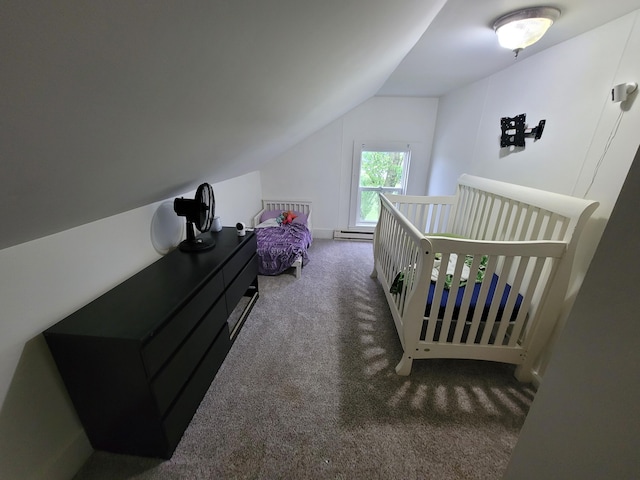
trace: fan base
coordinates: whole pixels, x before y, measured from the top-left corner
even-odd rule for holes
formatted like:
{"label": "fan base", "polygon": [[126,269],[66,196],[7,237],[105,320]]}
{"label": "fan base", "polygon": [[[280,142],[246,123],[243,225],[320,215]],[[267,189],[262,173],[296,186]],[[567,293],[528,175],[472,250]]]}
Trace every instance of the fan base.
{"label": "fan base", "polygon": [[205,251],[212,249],[216,245],[215,241],[205,241],[200,238],[196,238],[198,239],[192,240],[187,239],[183,241],[179,244],[179,248],[181,252],[195,253]]}

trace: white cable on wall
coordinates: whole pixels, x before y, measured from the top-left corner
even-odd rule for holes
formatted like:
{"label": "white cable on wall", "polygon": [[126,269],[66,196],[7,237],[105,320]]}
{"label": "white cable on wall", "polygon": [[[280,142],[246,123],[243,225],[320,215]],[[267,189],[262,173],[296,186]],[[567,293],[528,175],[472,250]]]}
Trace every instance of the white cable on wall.
{"label": "white cable on wall", "polygon": [[602,153],[597,163],[593,172],[591,180],[582,198],[586,198],[589,192],[595,181],[595,179],[607,153],[617,133],[623,117],[625,111],[621,109],[610,133]]}

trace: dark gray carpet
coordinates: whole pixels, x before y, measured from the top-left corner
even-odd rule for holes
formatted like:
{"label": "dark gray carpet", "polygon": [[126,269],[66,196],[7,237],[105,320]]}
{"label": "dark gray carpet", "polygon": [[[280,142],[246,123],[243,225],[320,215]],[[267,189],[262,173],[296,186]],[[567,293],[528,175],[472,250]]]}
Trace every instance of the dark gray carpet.
{"label": "dark gray carpet", "polygon": [[316,240],[310,250],[311,261],[303,268],[300,280],[288,273],[275,277],[259,277],[260,297],[171,460],[165,461],[95,452],[74,479],[78,480],[157,479],[500,479],[535,393],[531,386],[519,384],[513,376],[513,366],[488,362],[456,360],[416,360],[410,377],[396,376],[394,367],[401,357],[401,347],[380,284],[369,277],[372,266],[371,243]]}

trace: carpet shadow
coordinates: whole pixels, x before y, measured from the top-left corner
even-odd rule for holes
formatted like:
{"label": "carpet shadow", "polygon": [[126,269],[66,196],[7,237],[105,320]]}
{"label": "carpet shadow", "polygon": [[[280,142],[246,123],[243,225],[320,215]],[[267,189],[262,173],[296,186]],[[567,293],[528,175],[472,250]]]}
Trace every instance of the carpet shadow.
{"label": "carpet shadow", "polygon": [[350,296],[341,298],[341,316],[348,319],[340,333],[341,383],[341,422],[352,427],[373,423],[417,423],[435,425],[457,424],[467,426],[488,424],[499,425],[516,432],[521,428],[535,394],[533,386],[518,382],[513,375],[515,366],[494,362],[471,360],[441,359],[415,360],[410,376],[403,377],[396,374],[395,367],[402,357],[402,347],[380,283],[370,277],[373,261],[364,248],[358,248],[363,251],[357,256],[352,254]]}

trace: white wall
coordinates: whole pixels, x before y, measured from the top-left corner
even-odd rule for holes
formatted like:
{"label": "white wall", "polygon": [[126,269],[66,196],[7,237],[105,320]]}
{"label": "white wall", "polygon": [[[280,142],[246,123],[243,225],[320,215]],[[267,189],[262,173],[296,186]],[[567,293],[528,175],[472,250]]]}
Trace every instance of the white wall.
{"label": "white wall", "polygon": [[411,142],[412,153],[408,189],[411,194],[425,194],[438,103],[437,99],[423,98],[373,97],[289,150],[261,170],[263,196],[269,199],[290,199],[311,200],[313,204],[313,223],[315,236],[330,238],[334,229],[347,228],[351,187],[353,151],[354,142],[370,141]]}
{"label": "white wall", "polygon": [[[0,476],[3,480],[48,479],[70,479],[92,451],[68,397],[41,333],[47,328],[156,260],[160,257],[152,245],[150,237],[151,223],[154,213],[161,203],[157,203],[0,251],[0,362]],[[259,172],[252,173],[213,185],[216,199],[216,212],[221,218],[223,225],[232,225],[238,220],[248,222],[260,208],[261,190]]]}
{"label": "white wall", "polygon": [[537,394],[520,434],[504,478],[513,480],[572,479],[591,480],[640,478],[640,414],[640,384],[638,380],[640,324],[637,311],[637,300],[640,295],[638,276],[640,257],[634,254],[640,234],[640,218],[638,214],[638,193],[640,189],[640,149],[608,223],[579,294],[546,372],[544,382]]}
{"label": "white wall", "polygon": [[252,218],[261,208],[261,202],[262,196],[260,174],[256,171],[249,174],[234,178],[226,181],[213,184],[214,192],[216,203],[216,216],[220,217],[223,226],[234,226],[237,222],[241,221],[248,225],[251,225]]}
{"label": "white wall", "polygon": [[[617,83],[640,80],[640,65],[638,61],[638,11],[521,61],[515,59],[513,66],[480,81],[446,95],[440,100],[429,187],[429,194],[452,193],[459,173],[470,173],[558,192],[583,196],[585,192],[585,179],[593,173],[595,161],[603,151],[601,140],[607,139],[621,106],[610,101],[610,88]],[[536,126],[539,120],[546,119],[546,126],[541,140],[527,139],[525,150],[505,155],[499,145],[500,119],[526,113],[528,126]],[[623,132],[631,133],[639,118],[636,108],[632,108],[623,118],[615,143],[626,145],[623,160],[610,152],[605,162],[607,170],[615,169],[617,180],[613,185],[603,185],[603,194],[612,189],[617,194],[635,151],[638,141]],[[609,213],[616,197],[607,199]]]}
{"label": "white wall", "polygon": [[[464,172],[566,194],[598,200],[601,204],[587,228],[577,255],[570,291],[573,296],[577,292],[640,141],[640,103],[637,92],[629,102],[613,104],[610,99],[610,87],[620,83],[640,80],[640,11],[636,11],[575,38],[521,61],[515,60],[514,65],[487,78],[451,93],[440,100],[429,182],[429,194],[450,194],[454,192],[457,177]],[[537,141],[527,137],[525,150],[508,153],[499,146],[500,118],[526,113],[528,126],[534,127],[544,118],[546,125],[541,139]],[[547,350],[541,359],[539,367],[543,374],[551,350]],[[572,304],[570,300],[565,306],[561,327]]]}

